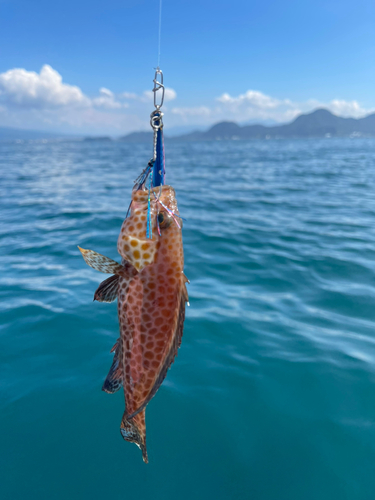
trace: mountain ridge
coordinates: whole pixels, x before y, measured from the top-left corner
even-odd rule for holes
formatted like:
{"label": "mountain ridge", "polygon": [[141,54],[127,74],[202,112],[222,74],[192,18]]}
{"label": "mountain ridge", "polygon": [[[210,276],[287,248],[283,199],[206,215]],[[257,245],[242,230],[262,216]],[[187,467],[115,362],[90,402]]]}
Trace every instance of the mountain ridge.
{"label": "mountain ridge", "polygon": [[[320,108],[310,113],[302,114],[289,123],[279,125],[267,126],[259,124],[241,126],[234,122],[226,121],[215,124],[206,131],[197,131],[178,136],[171,137],[165,136],[170,141],[195,141],[218,140],[241,140],[256,139],[289,138],[330,137],[343,137],[356,136],[375,137],[375,113],[366,116],[358,119],[340,117],[323,108]],[[134,132],[118,139],[124,142],[142,142],[152,140],[152,132]]]}
{"label": "mountain ridge", "polygon": [[[225,121],[214,124],[205,131],[194,131],[187,134],[168,136],[168,131],[165,137],[167,141],[197,141],[232,140],[269,139],[323,137],[348,137],[352,136],[375,137],[375,112],[362,118],[346,118],[335,115],[326,109],[322,108],[309,113],[299,115],[289,123],[277,125],[264,125],[260,124],[248,125],[240,125],[231,121]],[[26,129],[19,129],[0,126],[0,141],[29,140],[62,138],[66,140],[73,139],[78,140],[79,136],[72,136],[51,132]],[[153,131],[136,131],[113,140],[130,143],[149,142],[153,140]],[[92,136],[87,138],[82,137],[81,140],[92,141],[111,141],[111,137],[103,136]]]}

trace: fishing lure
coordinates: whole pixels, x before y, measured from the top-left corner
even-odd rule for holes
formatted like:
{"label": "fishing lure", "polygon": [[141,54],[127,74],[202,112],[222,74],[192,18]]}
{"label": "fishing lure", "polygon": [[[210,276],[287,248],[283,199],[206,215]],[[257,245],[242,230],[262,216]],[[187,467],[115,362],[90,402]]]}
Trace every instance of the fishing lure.
{"label": "fishing lure", "polygon": [[186,286],[187,279],[183,272],[184,263],[182,237],[182,219],[179,214],[175,192],[171,186],[163,184],[165,180],[162,113],[160,109],[163,102],[156,104],[156,93],[160,88],[164,94],[163,77],[161,70],[157,68],[154,81],[155,110],[151,115],[151,124],[154,130],[154,156],[135,183],[127,218],[123,222],[117,244],[118,251],[122,258],[121,264],[93,251],[79,248],[87,264],[99,271],[113,275],[101,283],[93,299],[102,302],[113,302],[117,297],[120,336],[112,349],[114,356],[112,365],[102,388],[106,393],[114,393],[123,385],[126,408],[122,418],[120,430],[124,439],[138,445],[141,449],[144,462],[148,462],[146,442],[145,409],[163,381],[181,343],[185,314],[185,306],[188,301]]}

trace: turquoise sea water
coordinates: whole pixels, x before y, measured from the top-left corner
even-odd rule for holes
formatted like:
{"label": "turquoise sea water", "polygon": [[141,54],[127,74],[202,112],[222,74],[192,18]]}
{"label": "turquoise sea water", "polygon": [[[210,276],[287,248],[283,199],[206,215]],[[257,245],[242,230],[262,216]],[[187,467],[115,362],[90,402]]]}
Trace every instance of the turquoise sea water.
{"label": "turquoise sea water", "polygon": [[86,266],[77,249],[78,244],[117,259],[115,242],[129,202],[132,183],[151,155],[151,145],[76,143],[0,144],[0,393],[0,498],[5,500],[148,499],[361,500],[375,498],[375,140],[325,140],[297,141],[166,143],[167,181],[176,188],[180,211],[187,220],[184,227],[185,271],[191,282],[189,289],[191,306],[187,311],[182,347],[163,385],[147,409],[147,439],[150,463],[145,466],[135,445],[124,442],[118,430],[124,407],[123,394],[107,395],[100,389],[111,363],[110,350],[119,332],[115,304],[92,303],[93,293],[104,276]]}

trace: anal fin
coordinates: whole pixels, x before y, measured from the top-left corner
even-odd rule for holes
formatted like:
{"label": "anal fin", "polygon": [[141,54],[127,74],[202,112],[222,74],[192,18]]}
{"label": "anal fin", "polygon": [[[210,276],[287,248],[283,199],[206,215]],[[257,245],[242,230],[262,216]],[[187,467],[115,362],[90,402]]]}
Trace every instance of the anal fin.
{"label": "anal fin", "polygon": [[115,350],[113,361],[111,367],[102,387],[102,391],[112,394],[119,390],[123,383],[123,373],[121,363],[120,365],[119,347],[118,340],[114,347],[111,351]]}
{"label": "anal fin", "polygon": [[117,297],[118,293],[119,275],[114,275],[102,282],[99,286],[95,292],[94,296],[94,300],[101,302],[105,302],[109,303],[114,301]]}
{"label": "anal fin", "polygon": [[189,298],[186,286],[186,285],[184,282],[182,289],[182,295],[185,301],[188,305],[190,305],[189,302]]}

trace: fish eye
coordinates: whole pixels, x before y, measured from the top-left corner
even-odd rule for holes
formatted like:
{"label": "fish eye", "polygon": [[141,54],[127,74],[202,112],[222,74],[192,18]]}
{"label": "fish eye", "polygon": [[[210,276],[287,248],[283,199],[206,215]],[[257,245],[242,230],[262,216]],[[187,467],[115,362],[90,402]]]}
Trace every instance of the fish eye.
{"label": "fish eye", "polygon": [[172,219],[167,213],[163,212],[159,212],[157,217],[159,226],[162,229],[164,229],[170,226]]}

